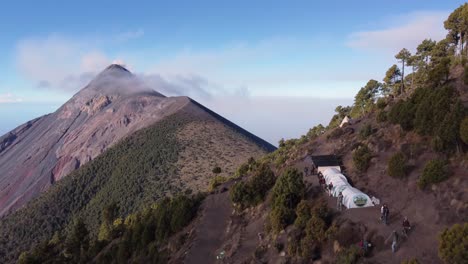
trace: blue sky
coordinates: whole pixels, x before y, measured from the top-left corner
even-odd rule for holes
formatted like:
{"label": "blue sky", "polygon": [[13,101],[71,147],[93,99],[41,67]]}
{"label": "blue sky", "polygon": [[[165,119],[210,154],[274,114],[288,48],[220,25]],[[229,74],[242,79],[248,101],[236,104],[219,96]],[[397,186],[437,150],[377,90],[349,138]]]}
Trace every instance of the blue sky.
{"label": "blue sky", "polygon": [[[98,72],[112,62],[123,63],[132,71],[142,76],[157,75],[175,83],[184,80],[183,89],[176,91],[160,91],[169,95],[189,95],[250,130],[275,143],[280,138],[298,137],[314,124],[328,122],[336,103],[350,103],[357,90],[372,78],[380,80],[388,67],[395,63],[394,54],[403,47],[413,50],[423,38],[442,39],[445,35],[443,22],[450,12],[464,1],[195,1],[18,1],[3,2],[0,14],[0,135],[27,120],[51,111],[67,100]],[[283,120],[274,117],[288,113],[295,121],[287,130],[275,129],[275,133],[269,132]],[[258,106],[245,113],[225,105],[233,97],[241,109],[243,104],[258,102]],[[260,125],[252,111],[271,123]],[[319,100],[321,109],[312,107]],[[28,109],[20,112],[18,105]]]}

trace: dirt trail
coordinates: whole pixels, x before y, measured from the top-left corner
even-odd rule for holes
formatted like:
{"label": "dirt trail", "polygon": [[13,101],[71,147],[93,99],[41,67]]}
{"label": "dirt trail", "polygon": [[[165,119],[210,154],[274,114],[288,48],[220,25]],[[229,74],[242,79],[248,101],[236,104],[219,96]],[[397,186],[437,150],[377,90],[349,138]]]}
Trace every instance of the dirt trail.
{"label": "dirt trail", "polygon": [[216,262],[216,257],[219,253],[221,245],[225,240],[225,231],[228,224],[232,209],[231,203],[229,197],[229,192],[219,193],[220,194],[209,195],[204,202],[202,206],[202,214],[195,231],[195,239],[190,249],[185,258],[184,263],[193,264],[205,263],[207,264]]}

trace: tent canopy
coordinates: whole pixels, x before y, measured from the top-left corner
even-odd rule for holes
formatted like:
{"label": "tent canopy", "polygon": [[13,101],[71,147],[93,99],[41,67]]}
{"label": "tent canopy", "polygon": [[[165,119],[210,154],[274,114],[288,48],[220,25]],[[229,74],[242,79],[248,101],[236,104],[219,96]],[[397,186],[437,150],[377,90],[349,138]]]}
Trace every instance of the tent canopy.
{"label": "tent canopy", "polygon": [[334,168],[328,168],[322,172],[327,185],[331,183],[333,184],[332,195],[337,198],[341,191],[343,195],[343,205],[349,208],[356,208],[373,206],[373,203],[368,195],[353,187],[349,183],[346,178],[338,169]]}

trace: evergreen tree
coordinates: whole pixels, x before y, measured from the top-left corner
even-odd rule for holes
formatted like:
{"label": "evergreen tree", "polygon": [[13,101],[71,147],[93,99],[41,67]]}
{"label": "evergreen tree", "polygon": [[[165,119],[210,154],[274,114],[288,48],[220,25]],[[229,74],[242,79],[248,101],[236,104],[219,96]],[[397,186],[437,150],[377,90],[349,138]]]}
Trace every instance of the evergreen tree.
{"label": "evergreen tree", "polygon": [[400,93],[403,93],[405,87],[404,86],[404,70],[406,65],[405,64],[411,57],[411,53],[405,48],[403,48],[399,53],[395,55],[395,58],[399,60],[402,64],[401,80],[402,80],[401,88]]}
{"label": "evergreen tree", "polygon": [[401,73],[397,65],[392,65],[387,71],[383,80],[385,84],[388,88],[392,89],[395,95],[399,84],[399,78],[401,75]]}

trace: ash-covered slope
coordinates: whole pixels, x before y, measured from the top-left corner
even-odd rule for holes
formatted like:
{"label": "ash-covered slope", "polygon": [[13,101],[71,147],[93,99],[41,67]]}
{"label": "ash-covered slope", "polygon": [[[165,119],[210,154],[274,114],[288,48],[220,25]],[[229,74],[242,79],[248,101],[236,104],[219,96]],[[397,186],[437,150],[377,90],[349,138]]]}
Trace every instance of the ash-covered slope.
{"label": "ash-covered slope", "polygon": [[[148,126],[178,111],[192,102],[188,97],[165,97],[146,86],[135,76],[126,69],[118,65],[111,65],[55,112],[51,114],[40,117],[18,127],[0,138],[0,216],[4,215],[19,208],[41,192],[48,189],[52,184],[104,152],[108,148],[117,142],[138,130]],[[268,150],[274,149],[272,145],[261,141],[260,146]]]}

